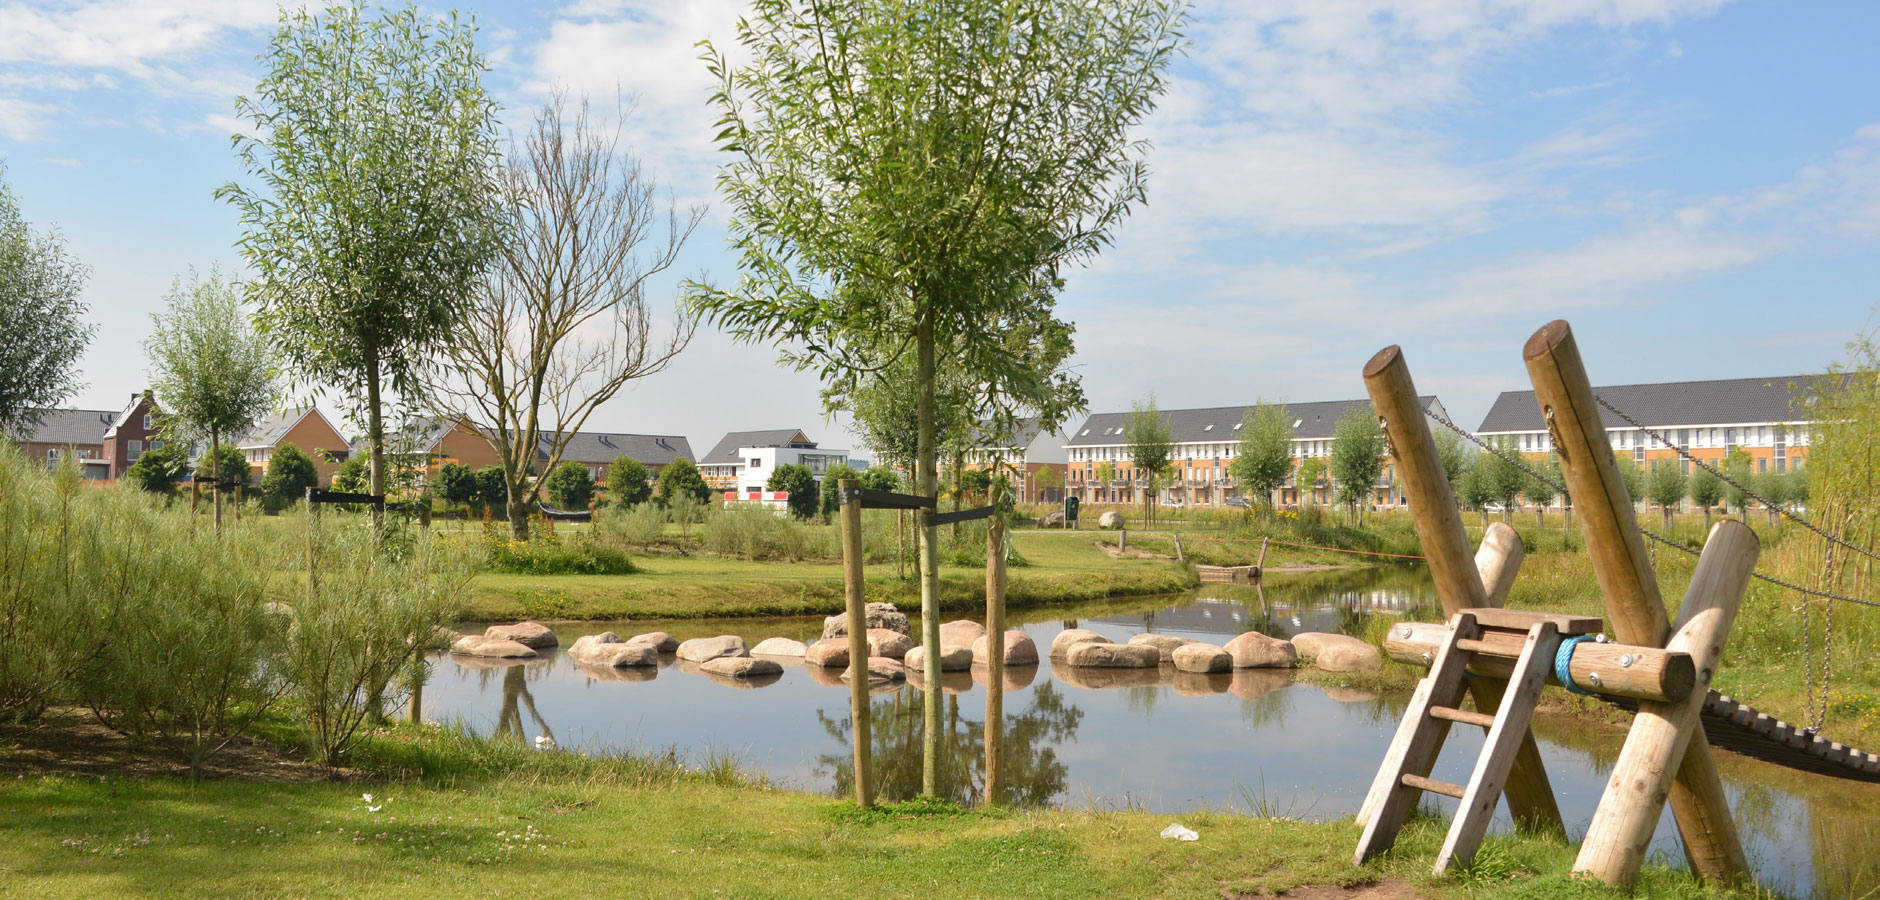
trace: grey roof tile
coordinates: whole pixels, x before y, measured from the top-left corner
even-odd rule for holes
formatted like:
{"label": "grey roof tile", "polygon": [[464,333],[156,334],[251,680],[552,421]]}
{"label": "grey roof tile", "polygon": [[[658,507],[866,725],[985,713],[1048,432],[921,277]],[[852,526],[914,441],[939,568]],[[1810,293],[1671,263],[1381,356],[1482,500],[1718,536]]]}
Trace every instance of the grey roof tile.
{"label": "grey roof tile", "polygon": [[118,418],[120,412],[112,410],[47,409],[29,412],[29,420],[25,426],[26,442],[68,445],[102,445],[104,433]]}
{"label": "grey roof tile", "polygon": [[[699,464],[717,463],[722,464],[740,462],[739,449],[745,447],[780,447],[789,445],[798,434],[808,436],[802,429],[772,429],[727,433],[706,456],[696,459]],[[810,447],[816,446],[811,440]]]}
{"label": "grey roof tile", "polygon": [[[681,457],[692,460],[692,453],[687,438],[681,436],[591,432],[575,432],[562,452],[562,459],[593,465],[606,465],[623,454],[649,466],[663,466]],[[549,439],[543,436],[538,449],[538,459],[546,459]]]}
{"label": "grey roof tile", "polygon": [[[1799,406],[1811,391],[1811,376],[1793,375],[1770,377],[1602,386],[1593,388],[1595,394],[1649,427],[1711,425],[1796,421],[1806,418]],[[1480,433],[1543,431],[1545,425],[1534,391],[1504,391],[1495,401],[1476,432]],[[1609,429],[1630,427],[1625,421],[1601,407],[1602,423]]]}

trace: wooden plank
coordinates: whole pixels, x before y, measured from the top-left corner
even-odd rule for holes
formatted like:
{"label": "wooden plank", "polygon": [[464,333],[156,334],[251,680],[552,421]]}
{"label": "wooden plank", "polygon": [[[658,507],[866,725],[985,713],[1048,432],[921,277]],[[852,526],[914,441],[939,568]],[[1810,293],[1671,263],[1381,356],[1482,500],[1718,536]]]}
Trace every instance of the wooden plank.
{"label": "wooden plank", "polygon": [[1526,633],[1533,625],[1544,622],[1553,625],[1557,633],[1562,636],[1596,635],[1604,630],[1604,621],[1597,617],[1567,615],[1495,608],[1477,608],[1467,610],[1475,616],[1478,624],[1485,628],[1510,629]]}
{"label": "wooden plank", "polygon": [[1430,716],[1464,724],[1470,724],[1485,728],[1492,728],[1495,722],[1493,715],[1449,707],[1435,706],[1430,709]]}
{"label": "wooden plank", "polygon": [[1439,876],[1453,864],[1467,867],[1480,846],[1500,799],[1522,738],[1526,735],[1537,698],[1544,685],[1560,636],[1550,621],[1534,623],[1527,634],[1527,647],[1516,664],[1516,676],[1509,681],[1504,699],[1498,710],[1455,817],[1433,868]]}
{"label": "wooden plank", "polygon": [[891,492],[853,488],[849,492],[839,495],[845,503],[851,496],[860,501],[863,509],[932,509],[937,506],[934,498]]}
{"label": "wooden plank", "polygon": [[971,509],[928,515],[928,523],[935,527],[990,517],[996,511],[992,506],[985,506]]}
{"label": "wooden plank", "polygon": [[[1568,669],[1577,686],[1605,696],[1677,702],[1688,696],[1696,683],[1695,668],[1688,654],[1608,642],[1583,642],[1576,646]],[[1429,665],[1436,651],[1449,636],[1447,626],[1429,623],[1401,623],[1390,628],[1383,645],[1384,653],[1397,661],[1415,665]],[[1494,645],[1494,655],[1486,653],[1472,656],[1468,669],[1474,675],[1504,680],[1511,676],[1520,648],[1502,632],[1485,632],[1481,642]],[[1549,684],[1559,684],[1550,669]],[[1599,686],[1591,684],[1597,674]]]}
{"label": "wooden plank", "polygon": [[1465,786],[1412,774],[1405,774],[1400,778],[1403,785],[1420,791],[1444,795],[1459,799],[1463,798],[1467,790]]}
{"label": "wooden plank", "polygon": [[[1628,886],[1635,880],[1672,785],[1679,778],[1699,779],[1717,777],[1711,755],[1692,756],[1686,752],[1689,745],[1702,742],[1699,719],[1706,695],[1697,693],[1676,704],[1643,701],[1589,827],[1573,868],[1613,885]],[[1679,625],[1667,648],[1691,653],[1702,683],[1707,683],[1719,660],[1760,550],[1758,540],[1747,526],[1726,518],[1712,530],[1681,608]],[[1700,861],[1698,855],[1741,845],[1725,804],[1722,819],[1679,820],[1687,851],[1701,874],[1728,868],[1730,861],[1714,855]],[[1709,772],[1692,768],[1709,764]]]}

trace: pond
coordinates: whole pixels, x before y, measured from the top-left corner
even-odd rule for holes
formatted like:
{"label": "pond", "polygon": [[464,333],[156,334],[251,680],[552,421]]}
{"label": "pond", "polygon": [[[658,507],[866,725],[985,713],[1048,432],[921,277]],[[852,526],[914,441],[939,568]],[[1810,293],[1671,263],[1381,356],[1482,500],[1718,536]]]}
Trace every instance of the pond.
{"label": "pond", "polygon": [[[1007,802],[1020,806],[1145,809],[1172,816],[1200,807],[1325,820],[1355,813],[1385,752],[1409,695],[1297,681],[1288,670],[1247,670],[1212,677],[1162,670],[1075,670],[1049,663],[1008,673],[1005,702]],[[695,764],[726,757],[785,786],[836,796],[852,796],[847,687],[831,672],[795,665],[765,687],[739,687],[667,658],[658,669],[597,670],[577,666],[560,652],[518,664],[448,655],[434,656],[422,699],[426,720],[459,722],[480,733],[506,733],[531,743],[543,735],[563,750],[669,752]],[[1280,580],[1263,587],[1214,585],[1177,597],[1141,598],[1014,613],[1009,618],[1043,649],[1066,627],[1088,628],[1119,642],[1147,630],[1220,643],[1248,629],[1283,637],[1306,630],[1364,634],[1376,614],[1437,619],[1438,600],[1421,570],[1399,568]],[[1719,764],[1759,881],[1795,896],[1850,897],[1880,890],[1880,863],[1869,850],[1880,836],[1880,788],[1794,772],[1719,751]],[[1623,737],[1622,731],[1541,718],[1534,729],[1570,833],[1577,839],[1587,826]],[[904,683],[872,698],[877,795],[889,800],[910,796],[920,789],[922,699],[919,687]],[[946,675],[941,791],[969,805],[983,789],[984,688],[971,673]],[[623,636],[663,629],[682,639],[736,633],[750,644],[774,635],[812,642],[823,628],[820,618],[800,619],[562,624],[554,628],[564,648],[581,635],[613,629]],[[1483,740],[1478,728],[1455,728],[1433,776],[1464,783]],[[1653,853],[1676,866],[1684,859],[1668,811],[1657,832]],[[1447,816],[1453,800],[1425,800]],[[1504,804],[1495,828],[1509,825]]]}

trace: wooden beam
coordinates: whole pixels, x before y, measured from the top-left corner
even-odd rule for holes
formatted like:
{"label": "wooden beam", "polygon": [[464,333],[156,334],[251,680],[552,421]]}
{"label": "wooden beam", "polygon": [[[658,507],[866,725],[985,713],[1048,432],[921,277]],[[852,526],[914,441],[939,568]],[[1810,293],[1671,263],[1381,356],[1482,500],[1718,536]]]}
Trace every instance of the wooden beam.
{"label": "wooden beam", "polygon": [[[1524,346],[1525,362],[1579,519],[1613,631],[1620,643],[1664,647],[1670,625],[1632,502],[1621,480],[1593,391],[1570,328],[1562,319],[1540,328]],[[1728,806],[1708,745],[1701,733],[1686,743],[1685,754],[1697,757],[1680,766],[1672,791],[1672,809],[1694,871],[1708,880],[1726,880],[1747,871],[1747,862],[1734,830],[1716,827],[1730,818]]]}
{"label": "wooden beam", "polygon": [[1486,595],[1485,606],[1504,607],[1525,555],[1525,548],[1514,527],[1497,520],[1489,525],[1474,560],[1477,571]]}
{"label": "wooden beam", "polygon": [[867,624],[863,577],[862,499],[853,479],[841,479],[838,486],[844,499],[840,507],[841,517],[849,657],[855,798],[859,808],[866,809],[872,805],[872,748],[869,698]]}
{"label": "wooden beam", "polygon": [[[1613,885],[1629,886],[1637,876],[1673,782],[1697,775],[1686,749],[1703,741],[1700,717],[1706,692],[1700,690],[1678,703],[1643,702],[1589,826],[1574,868]],[[1758,539],[1747,526],[1727,518],[1712,528],[1680,611],[1680,619],[1666,649],[1690,654],[1697,668],[1699,683],[1707,687],[1717,666],[1760,551]],[[1724,816],[1702,820],[1698,829],[1678,820],[1693,867],[1701,871],[1740,865],[1739,861],[1713,855],[1700,861],[1696,856],[1719,847],[1741,846],[1726,806]],[[1707,776],[1716,778],[1714,767]]]}
{"label": "wooden beam", "polygon": [[987,604],[986,611],[987,671],[986,716],[984,728],[985,770],[985,803],[992,808],[1001,805],[1004,774],[1002,755],[1004,726],[1003,705],[1006,570],[1004,519],[995,516],[989,521],[986,580]]}
{"label": "wooden beam", "polygon": [[[1596,694],[1666,702],[1681,701],[1690,695],[1696,682],[1695,668],[1689,655],[1662,649],[1606,642],[1583,642],[1576,646],[1568,670],[1576,685]],[[1391,627],[1383,644],[1384,654],[1401,663],[1428,666],[1449,636],[1448,626],[1434,623],[1402,623]],[[1473,656],[1468,671],[1479,676],[1506,680],[1513,672],[1512,660],[1522,647],[1521,639],[1490,634],[1483,640],[1500,645],[1493,655],[1484,654]],[[1560,684],[1550,670],[1549,684]]]}

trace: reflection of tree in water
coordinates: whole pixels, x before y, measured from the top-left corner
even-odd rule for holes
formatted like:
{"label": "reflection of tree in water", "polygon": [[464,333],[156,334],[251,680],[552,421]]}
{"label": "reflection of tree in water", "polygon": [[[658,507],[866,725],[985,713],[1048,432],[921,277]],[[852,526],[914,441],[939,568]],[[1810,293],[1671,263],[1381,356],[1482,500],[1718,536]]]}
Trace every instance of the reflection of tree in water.
{"label": "reflection of tree in water", "polygon": [[[1055,746],[1073,738],[1085,713],[1067,701],[1051,682],[1040,683],[1031,691],[1031,703],[1021,712],[1005,716],[1003,804],[1019,807],[1042,807],[1067,790],[1068,768],[1057,758]],[[922,771],[922,702],[911,687],[871,701],[871,732],[876,796],[884,800],[903,800],[919,793]],[[971,806],[984,796],[985,763],[983,706],[978,706],[976,718],[962,715],[957,694],[945,696],[946,715],[938,766],[940,797]],[[852,728],[848,717],[834,718],[819,710],[819,722],[844,751],[818,756],[816,770],[819,777],[833,776],[833,795],[846,796],[853,792]]]}
{"label": "reflection of tree in water", "polygon": [[503,699],[496,726],[496,734],[522,741],[526,736],[521,715],[522,708],[526,706],[528,713],[543,734],[553,741],[553,732],[539,713],[532,694],[528,689],[526,670],[534,667],[524,666],[511,666],[503,669]]}

